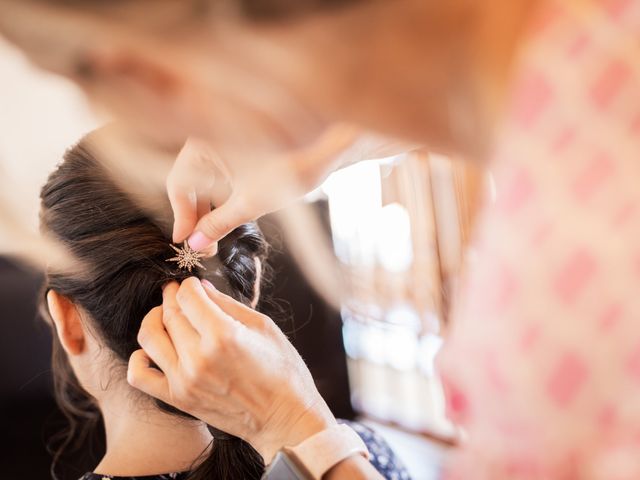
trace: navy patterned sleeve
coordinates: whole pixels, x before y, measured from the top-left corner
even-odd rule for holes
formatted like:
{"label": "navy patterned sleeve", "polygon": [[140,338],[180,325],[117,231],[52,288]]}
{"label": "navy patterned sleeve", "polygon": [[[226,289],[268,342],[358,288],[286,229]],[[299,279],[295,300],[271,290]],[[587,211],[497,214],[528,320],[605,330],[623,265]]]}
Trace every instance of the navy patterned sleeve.
{"label": "navy patterned sleeve", "polygon": [[380,435],[370,428],[356,422],[339,421],[349,426],[360,436],[368,448],[370,455],[370,462],[383,477],[387,480],[410,480],[411,478],[406,468],[387,443]]}

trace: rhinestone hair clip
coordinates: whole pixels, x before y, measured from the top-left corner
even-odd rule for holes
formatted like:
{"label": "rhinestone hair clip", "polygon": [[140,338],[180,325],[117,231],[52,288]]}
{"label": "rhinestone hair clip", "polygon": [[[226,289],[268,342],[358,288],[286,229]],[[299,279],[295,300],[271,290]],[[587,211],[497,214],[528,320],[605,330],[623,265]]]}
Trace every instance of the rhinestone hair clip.
{"label": "rhinestone hair clip", "polygon": [[177,256],[167,259],[166,262],[176,262],[179,269],[180,268],[186,270],[190,273],[194,267],[198,267],[206,271],[206,269],[199,260],[205,256],[205,254],[194,251],[188,244],[186,240],[181,248],[179,248],[170,243],[170,247],[177,252]]}

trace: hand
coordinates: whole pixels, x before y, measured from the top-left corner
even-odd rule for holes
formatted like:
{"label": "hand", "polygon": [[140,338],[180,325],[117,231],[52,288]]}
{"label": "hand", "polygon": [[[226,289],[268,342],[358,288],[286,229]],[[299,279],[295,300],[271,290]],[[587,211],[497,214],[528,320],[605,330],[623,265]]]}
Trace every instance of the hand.
{"label": "hand", "polygon": [[163,289],[163,305],[151,310],[142,323],[138,338],[142,349],[133,353],[129,361],[128,380],[131,385],[228,433],[247,440],[268,463],[281,447],[295,445],[314,434],[335,424],[335,419],[317,390],[309,371],[298,353],[272,320],[223,294],[209,283],[192,277],[182,282],[180,286],[174,281]]}
{"label": "hand", "polygon": [[[224,220],[225,212],[233,208],[234,199],[230,198],[231,193],[230,184],[230,173],[218,155],[206,142],[190,138],[185,144],[176,159],[166,181],[167,191],[174,215],[173,242],[179,243],[185,240],[193,231],[199,219],[206,218],[211,211],[212,204],[220,205],[215,217]],[[190,241],[192,247],[201,250],[206,247],[212,255],[217,252],[217,242],[207,242],[207,245],[196,245],[197,239]]]}
{"label": "hand", "polygon": [[[177,243],[187,238],[191,247],[196,250],[208,249],[210,253],[215,253],[215,243],[240,224],[254,220],[267,213],[275,211],[294,201],[317,186],[336,168],[365,159],[380,158],[405,151],[416,147],[372,135],[364,135],[359,131],[346,125],[337,125],[327,130],[311,147],[270,159],[263,158],[249,162],[220,158],[211,146],[202,141],[190,139],[179,154],[167,180],[167,188],[175,219],[173,234],[173,240]],[[211,212],[211,204],[216,205],[215,209]]]}

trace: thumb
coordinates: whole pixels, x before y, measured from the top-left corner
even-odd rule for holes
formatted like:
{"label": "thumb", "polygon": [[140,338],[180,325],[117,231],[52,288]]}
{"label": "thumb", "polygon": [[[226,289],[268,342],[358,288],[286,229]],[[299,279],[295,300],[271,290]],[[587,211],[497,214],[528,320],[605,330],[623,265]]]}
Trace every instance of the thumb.
{"label": "thumb", "polygon": [[170,394],[168,381],[164,373],[153,366],[151,359],[141,348],[140,350],[134,351],[129,360],[127,375],[127,380],[129,384],[145,393],[168,403],[170,400]]}
{"label": "thumb", "polygon": [[245,207],[233,194],[227,201],[199,219],[194,232],[188,239],[189,246],[194,250],[199,251],[207,248],[225,236],[240,225],[256,218],[247,214]]}

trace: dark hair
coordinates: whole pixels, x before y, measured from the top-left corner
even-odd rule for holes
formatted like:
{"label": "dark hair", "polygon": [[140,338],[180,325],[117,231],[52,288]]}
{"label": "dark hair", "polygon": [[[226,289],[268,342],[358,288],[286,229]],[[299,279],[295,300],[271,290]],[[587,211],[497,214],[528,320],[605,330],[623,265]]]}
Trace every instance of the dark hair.
{"label": "dark hair", "polygon": [[[218,254],[211,259],[201,260],[207,270],[197,269],[189,273],[166,261],[176,253],[170,248],[169,219],[154,219],[117,186],[97,157],[97,148],[88,136],[67,151],[61,164],[49,177],[41,192],[41,230],[62,242],[83,266],[85,271],[73,273],[57,271],[47,271],[44,291],[53,290],[68,298],[90,315],[90,326],[124,366],[133,351],[139,348],[136,338],[141,321],[150,309],[162,303],[162,286],[172,280],[181,281],[189,276],[208,278],[217,288],[248,305],[255,296],[258,273],[255,259],[265,260],[268,245],[259,229],[253,222],[240,226],[220,242]],[[63,452],[79,442],[83,443],[100,422],[100,413],[93,399],[81,386],[72,370],[67,356],[54,332],[52,362],[56,400],[69,422],[68,434],[53,456],[52,475],[56,478],[56,464]],[[192,480],[217,479],[259,479],[265,469],[262,458],[250,445],[240,439],[211,428],[214,442],[206,458],[194,467],[188,478]],[[194,418],[158,401],[160,409],[177,415]],[[48,323],[54,328],[47,310],[43,295],[43,310]],[[167,205],[165,211],[170,212],[167,199],[163,198]]]}

